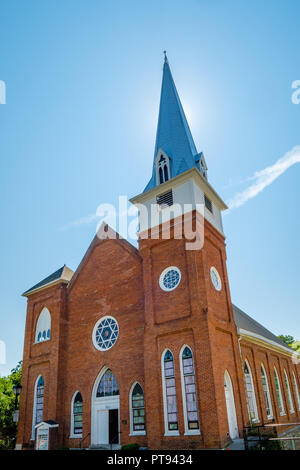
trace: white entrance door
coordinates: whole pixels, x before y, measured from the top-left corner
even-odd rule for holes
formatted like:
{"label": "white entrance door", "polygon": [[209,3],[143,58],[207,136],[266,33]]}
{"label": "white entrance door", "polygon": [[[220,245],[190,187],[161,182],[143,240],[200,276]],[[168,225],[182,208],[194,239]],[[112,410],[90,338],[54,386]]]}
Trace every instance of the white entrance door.
{"label": "white entrance door", "polygon": [[99,410],[99,408],[96,412],[96,438],[97,444],[108,444],[109,442],[109,412],[106,410]]}
{"label": "white entrance door", "polygon": [[229,432],[231,439],[234,439],[238,437],[238,430],[235,405],[234,399],[233,390],[231,379],[228,372],[226,371],[225,370],[224,381],[224,386],[226,403],[227,413]]}
{"label": "white entrance door", "polygon": [[119,388],[116,380],[111,370],[105,367],[98,376],[93,386],[91,405],[91,442],[92,446],[96,446],[107,445],[111,443],[119,444],[119,430],[120,432],[119,415],[120,403]]}

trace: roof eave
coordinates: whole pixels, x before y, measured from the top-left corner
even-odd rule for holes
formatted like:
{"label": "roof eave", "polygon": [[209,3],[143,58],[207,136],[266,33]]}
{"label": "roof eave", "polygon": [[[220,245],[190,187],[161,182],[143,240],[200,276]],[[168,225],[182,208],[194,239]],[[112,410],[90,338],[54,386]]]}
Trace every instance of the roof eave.
{"label": "roof eave", "polygon": [[170,189],[176,184],[191,177],[194,177],[196,181],[200,182],[199,186],[203,186],[206,191],[207,196],[211,197],[217,204],[221,211],[228,209],[228,207],[225,203],[216,192],[213,188],[203,176],[197,167],[193,167],[188,170],[176,176],[164,183],[158,185],[130,199],[130,202],[134,204],[137,203],[142,203],[150,198],[156,194],[159,187],[163,191]]}
{"label": "roof eave", "polygon": [[28,290],[21,294],[22,296],[27,297],[28,297],[33,294],[41,291],[49,287],[51,287],[57,284],[62,283],[67,284],[71,281],[70,280],[64,279],[57,279],[55,280],[37,288]]}

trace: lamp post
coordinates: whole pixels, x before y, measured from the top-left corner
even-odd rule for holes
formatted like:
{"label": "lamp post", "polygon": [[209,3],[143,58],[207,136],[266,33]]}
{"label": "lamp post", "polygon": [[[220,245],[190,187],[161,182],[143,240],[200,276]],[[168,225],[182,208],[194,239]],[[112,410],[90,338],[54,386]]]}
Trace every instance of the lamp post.
{"label": "lamp post", "polygon": [[18,422],[18,409],[17,411],[18,403],[18,396],[20,395],[22,388],[22,386],[20,385],[14,385],[13,388],[13,392],[15,396],[15,408],[13,420],[14,422]]}

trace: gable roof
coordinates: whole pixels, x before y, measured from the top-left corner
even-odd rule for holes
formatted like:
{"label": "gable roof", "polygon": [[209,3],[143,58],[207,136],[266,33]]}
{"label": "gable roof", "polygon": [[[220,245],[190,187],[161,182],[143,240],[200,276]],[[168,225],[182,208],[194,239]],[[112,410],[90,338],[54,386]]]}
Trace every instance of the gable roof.
{"label": "gable roof", "polygon": [[59,269],[39,282],[29,289],[22,294],[23,296],[27,296],[32,293],[38,290],[40,290],[60,281],[63,282],[68,283],[72,277],[74,273],[71,269],[64,265]]}
{"label": "gable roof", "polygon": [[243,311],[233,304],[233,310],[234,318],[237,328],[241,330],[245,330],[250,333],[257,335],[266,339],[267,340],[277,343],[277,345],[294,352],[294,350],[281,340],[275,335]]}
{"label": "gable roof", "polygon": [[153,169],[152,176],[148,184],[144,190],[144,192],[148,191],[156,186],[156,179],[155,162],[159,149],[163,150],[171,160],[171,179],[179,174],[184,172],[197,165],[196,164],[201,158],[202,154],[198,154],[179,96],[173,79],[167,58],[165,58],[163,69],[163,75],[160,102],[159,114],[154,154]]}

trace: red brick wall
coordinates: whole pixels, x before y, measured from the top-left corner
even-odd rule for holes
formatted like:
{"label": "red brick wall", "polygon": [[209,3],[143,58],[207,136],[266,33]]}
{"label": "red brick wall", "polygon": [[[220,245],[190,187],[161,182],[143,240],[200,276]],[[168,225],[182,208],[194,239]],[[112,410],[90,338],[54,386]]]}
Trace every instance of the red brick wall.
{"label": "red brick wall", "polygon": [[[137,442],[152,449],[218,447],[225,445],[229,440],[224,385],[225,369],[229,372],[233,387],[239,432],[249,422],[238,338],[234,323],[226,265],[226,250],[223,236],[206,221],[204,248],[199,251],[185,251],[185,240],[140,240],[139,252],[123,240],[99,240],[95,238],[68,287],[62,284],[47,288],[29,297],[25,333],[23,374],[18,443],[30,443],[34,384],[39,374],[43,375],[45,382],[44,419],[53,419],[59,423],[59,444],[78,448],[81,439],[69,439],[70,429],[71,400],[76,390],[80,391],[83,399],[83,426],[84,446],[90,445],[92,392],[95,381],[103,367],[110,367],[118,381],[120,392],[120,418],[121,444]],[[180,350],[186,343],[193,351],[201,435],[185,437],[179,356]],[[264,420],[264,406],[260,375],[260,361],[264,361],[270,387],[274,385],[269,369],[275,362],[282,381],[282,393],[286,401],[286,395],[282,372],[284,366],[288,372],[296,411],[296,402],[290,370],[295,367],[287,357],[243,341],[242,346],[243,361],[247,355],[255,383],[259,417]],[[161,367],[161,356],[166,348],[171,350],[174,358],[179,428],[179,436],[165,437]],[[141,384],[145,392],[147,436],[130,436],[129,391],[135,380]],[[114,347],[104,353],[96,349],[92,341],[92,333],[96,322],[105,315],[113,316],[119,324],[119,337]],[[40,344],[33,344],[36,320],[44,305],[50,310],[52,323],[50,341]],[[177,266],[182,272],[181,284],[173,292],[165,292],[159,288],[159,275],[169,265]],[[215,266],[221,277],[223,289],[219,292],[212,286],[210,275],[210,266]],[[299,412],[290,415],[286,404],[287,415],[279,418],[272,387],[272,404],[277,419],[283,422],[299,419]]]}
{"label": "red brick wall", "polygon": [[[268,380],[274,418],[277,423],[299,422],[300,416],[294,385],[292,378],[292,370],[298,380],[298,387],[299,391],[299,366],[294,365],[291,358],[283,354],[275,352],[258,345],[252,343],[243,339],[241,344],[243,364],[246,358],[251,368],[254,383],[257,406],[260,423],[267,423],[273,421],[267,418],[266,410],[261,379],[261,364],[264,365]],[[274,380],[274,366],[275,366],[279,377],[285,412],[284,416],[280,415]],[[294,413],[290,412],[287,396],[287,392],[284,379],[284,368],[288,375],[294,408]]]}

